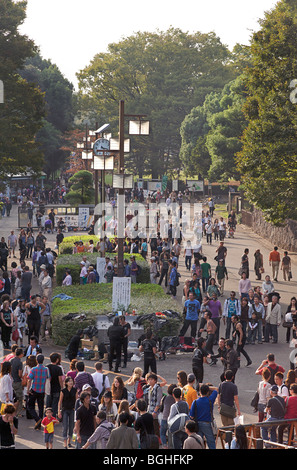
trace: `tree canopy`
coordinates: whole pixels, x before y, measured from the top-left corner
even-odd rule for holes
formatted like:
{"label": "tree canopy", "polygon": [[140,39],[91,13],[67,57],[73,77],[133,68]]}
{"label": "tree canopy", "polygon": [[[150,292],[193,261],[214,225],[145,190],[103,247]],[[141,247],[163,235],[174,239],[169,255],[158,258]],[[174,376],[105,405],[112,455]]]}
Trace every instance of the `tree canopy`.
{"label": "tree canopy", "polygon": [[74,108],[73,85],[63,76],[58,67],[49,60],[43,59],[38,52],[34,56],[27,59],[24,68],[21,73],[22,77],[26,79],[29,83],[34,83],[44,94],[46,113],[43,126],[37,134],[36,139],[40,146],[43,152],[45,161],[44,170],[49,174],[62,167],[65,161],[67,155],[62,148],[65,142],[64,135],[72,128],[74,117]]}
{"label": "tree canopy", "polygon": [[45,114],[43,93],[33,84],[28,83],[19,73],[24,66],[25,60],[36,53],[36,46],[28,37],[19,33],[18,28],[25,18],[26,14],[26,1],[16,2],[9,0],[1,0],[0,5],[0,78],[4,85],[4,103],[0,103],[0,176],[5,179],[8,175],[26,171],[29,166],[36,174],[43,168],[43,157],[42,152],[35,138],[37,132],[42,126],[42,120]]}
{"label": "tree canopy", "polygon": [[156,178],[173,169],[179,167],[179,153],[181,141],[179,129],[183,120],[193,107],[203,104],[206,95],[212,91],[221,90],[228,81],[235,76],[233,68],[227,64],[231,53],[213,32],[206,34],[199,33],[191,34],[172,28],[167,31],[147,32],[139,32],[116,43],[110,44],[106,53],[98,53],[87,67],[78,73],[80,96],[81,100],[80,108],[83,115],[88,115],[93,121],[108,122],[117,130],[119,101],[124,99],[126,114],[146,114],[150,122],[150,136],[145,140],[138,138],[132,139],[132,150],[127,159],[127,166],[142,176],[144,172]]}
{"label": "tree canopy", "polygon": [[290,100],[290,83],[297,78],[297,50],[296,46],[297,28],[297,5],[295,1],[289,0],[281,0],[274,9],[266,13],[264,18],[260,23],[261,29],[253,35],[251,42],[252,67],[248,68],[246,75],[246,84],[248,92],[248,96],[244,107],[244,111],[248,124],[243,134],[242,143],[242,149],[237,158],[237,166],[241,176],[246,196],[252,204],[261,209],[267,219],[275,224],[284,223],[287,218],[297,218],[297,138],[297,104]]}

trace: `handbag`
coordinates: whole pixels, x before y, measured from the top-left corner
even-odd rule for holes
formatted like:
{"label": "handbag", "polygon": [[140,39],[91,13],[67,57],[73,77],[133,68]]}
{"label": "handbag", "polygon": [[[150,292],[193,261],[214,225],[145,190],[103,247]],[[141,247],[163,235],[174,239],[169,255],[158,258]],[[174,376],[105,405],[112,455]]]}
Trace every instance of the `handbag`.
{"label": "handbag", "polygon": [[259,392],[257,391],[254,396],[251,402],[251,405],[257,412],[258,408],[259,396]]}
{"label": "handbag", "polygon": [[234,418],[235,418],[236,414],[236,408],[225,404],[223,403],[221,403],[220,406],[220,414],[227,417]]}
{"label": "handbag", "polygon": [[285,321],[284,321],[282,325],[283,327],[287,328],[291,328],[293,326],[293,322]]}
{"label": "handbag", "polygon": [[28,375],[27,373],[23,375],[22,378],[22,387],[26,387],[28,382]]}
{"label": "handbag", "polygon": [[18,329],[15,329],[12,333],[12,340],[15,342],[17,342],[19,338],[19,334]]}
{"label": "handbag", "polygon": [[217,424],[215,419],[213,415],[213,409],[212,404],[210,398],[209,400],[210,407],[211,413],[211,425],[212,431],[214,436],[217,436],[218,430]]}

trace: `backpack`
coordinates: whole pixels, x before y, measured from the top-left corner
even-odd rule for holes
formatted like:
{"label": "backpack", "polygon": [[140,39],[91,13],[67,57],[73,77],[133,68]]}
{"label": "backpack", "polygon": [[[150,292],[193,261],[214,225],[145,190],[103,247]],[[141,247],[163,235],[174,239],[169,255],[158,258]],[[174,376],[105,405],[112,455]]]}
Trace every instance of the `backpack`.
{"label": "backpack", "polygon": [[272,385],[274,385],[275,384],[274,379],[275,374],[278,372],[279,368],[279,366],[277,366],[275,370],[270,366],[266,367],[268,368],[271,374],[271,376],[268,382]]}
{"label": "backpack", "polygon": [[104,373],[103,375],[102,390],[98,397],[99,401],[101,401],[103,394],[104,396],[105,390],[105,384],[106,376]]}
{"label": "backpack", "polygon": [[[176,433],[176,432],[184,430],[185,424],[189,419],[189,418],[188,414],[184,413],[180,413],[178,412],[174,417],[169,420],[168,421],[168,431],[172,434]],[[176,406],[177,410],[179,411],[177,404],[171,406]]]}
{"label": "backpack", "polygon": [[0,279],[0,291],[2,291],[3,290],[5,285],[2,279]]}

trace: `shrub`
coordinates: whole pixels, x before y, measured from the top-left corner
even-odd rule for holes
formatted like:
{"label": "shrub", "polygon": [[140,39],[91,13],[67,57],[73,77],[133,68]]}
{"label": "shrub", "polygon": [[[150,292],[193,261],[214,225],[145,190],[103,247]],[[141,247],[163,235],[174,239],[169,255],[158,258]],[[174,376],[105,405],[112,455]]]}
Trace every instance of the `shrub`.
{"label": "shrub", "polygon": [[[104,315],[112,312],[112,284],[92,284],[88,285],[69,286],[66,288],[58,287],[54,289],[53,296],[63,293],[65,293],[74,299],[64,301],[58,298],[53,300],[52,322],[53,339],[55,343],[63,346],[67,345],[71,338],[79,328],[84,328],[90,325],[95,325],[98,315]],[[135,284],[131,286],[131,304],[128,309],[129,314],[135,308],[137,316],[138,315],[168,310],[173,310],[181,313],[181,308],[177,302],[165,294],[161,286],[150,284]],[[174,319],[160,330],[160,337],[170,334],[176,334],[181,322]],[[65,315],[72,314],[84,314],[87,318],[83,320],[64,320]]]}

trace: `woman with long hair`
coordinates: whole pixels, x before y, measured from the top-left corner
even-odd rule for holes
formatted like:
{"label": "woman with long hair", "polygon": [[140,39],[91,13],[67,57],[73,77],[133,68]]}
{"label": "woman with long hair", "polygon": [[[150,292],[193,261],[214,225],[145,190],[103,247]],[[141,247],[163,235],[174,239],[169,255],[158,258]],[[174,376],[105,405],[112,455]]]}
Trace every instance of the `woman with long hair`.
{"label": "woman with long hair", "polygon": [[101,400],[101,404],[99,406],[98,411],[105,411],[107,421],[112,423],[115,424],[116,418],[116,417],[118,413],[117,407],[115,403],[113,403],[112,395],[112,391],[106,391],[103,396]]}
{"label": "woman with long hair", "polygon": [[128,398],[128,393],[127,389],[124,385],[124,384],[123,380],[121,376],[116,376],[113,381],[111,389],[113,402],[114,403],[115,403],[118,407],[122,399],[123,400],[127,400]]}
{"label": "woman with long hair", "polygon": [[126,381],[124,383],[125,386],[133,386],[134,388],[134,401],[133,405],[134,405],[136,400],[144,398],[143,397],[143,386],[146,385],[146,381],[144,377],[143,376],[143,371],[140,367],[136,367],[133,371],[133,372],[130,378]]}
{"label": "woman with long hair", "polygon": [[119,405],[118,410],[118,414],[116,418],[116,426],[119,427],[120,425],[119,417],[122,412],[124,412],[128,413],[129,417],[128,423],[127,426],[131,428],[135,420],[135,418],[134,414],[131,413],[129,404],[128,400],[122,400]]}
{"label": "woman with long hair", "polygon": [[71,441],[73,433],[74,426],[75,406],[76,401],[78,397],[78,392],[74,385],[74,381],[72,377],[68,376],[65,380],[65,387],[61,390],[58,405],[58,418],[62,420],[63,432],[64,448],[67,449],[67,439],[68,441],[68,447],[71,447]]}
{"label": "woman with long hair", "polygon": [[230,449],[248,449],[248,439],[247,439],[245,427],[242,425],[236,425],[234,431],[234,437],[231,442],[230,447]]}
{"label": "woman with long hair", "polygon": [[187,384],[188,383],[187,378],[187,373],[185,371],[181,370],[177,372],[177,387],[179,387],[182,391],[182,396],[183,394],[183,390],[184,388]]}

